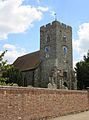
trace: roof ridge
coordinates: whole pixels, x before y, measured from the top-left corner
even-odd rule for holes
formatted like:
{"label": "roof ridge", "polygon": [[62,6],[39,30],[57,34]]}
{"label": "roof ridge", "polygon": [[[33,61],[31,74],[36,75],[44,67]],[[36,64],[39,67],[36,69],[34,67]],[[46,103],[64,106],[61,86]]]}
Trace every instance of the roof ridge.
{"label": "roof ridge", "polygon": [[30,55],[40,52],[40,50],[37,51],[29,53],[23,55],[18,57],[17,59],[21,57],[22,57],[26,56],[30,54]]}

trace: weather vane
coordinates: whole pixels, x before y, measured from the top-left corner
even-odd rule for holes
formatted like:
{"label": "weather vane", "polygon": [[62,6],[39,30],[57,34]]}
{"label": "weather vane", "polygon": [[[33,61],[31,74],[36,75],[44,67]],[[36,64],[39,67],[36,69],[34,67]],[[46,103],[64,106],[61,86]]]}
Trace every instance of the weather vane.
{"label": "weather vane", "polygon": [[56,22],[57,19],[57,15],[55,11],[54,16]]}

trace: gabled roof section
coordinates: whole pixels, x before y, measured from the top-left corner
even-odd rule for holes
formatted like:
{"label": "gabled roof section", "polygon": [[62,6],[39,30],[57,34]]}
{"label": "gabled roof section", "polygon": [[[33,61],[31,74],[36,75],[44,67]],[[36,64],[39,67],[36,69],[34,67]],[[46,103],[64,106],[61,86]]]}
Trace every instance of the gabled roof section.
{"label": "gabled roof section", "polygon": [[14,67],[15,67],[20,70],[23,71],[31,70],[37,68],[39,65],[41,61],[40,58],[40,51],[36,51],[36,52],[24,55],[25,56],[18,57],[14,63],[13,62]]}

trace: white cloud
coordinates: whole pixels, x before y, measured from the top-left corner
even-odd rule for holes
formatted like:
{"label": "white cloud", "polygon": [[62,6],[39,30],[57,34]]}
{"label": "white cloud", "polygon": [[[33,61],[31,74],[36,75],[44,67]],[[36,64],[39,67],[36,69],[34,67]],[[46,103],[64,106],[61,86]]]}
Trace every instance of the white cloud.
{"label": "white cloud", "polygon": [[39,7],[39,9],[35,7],[33,7],[29,5],[25,5],[21,4],[23,3],[23,0],[3,0],[5,1],[0,1],[0,39],[6,39],[8,35],[8,34],[13,33],[19,33],[24,32],[31,26],[33,22],[37,20],[41,20],[42,18],[43,12],[47,11],[49,9],[46,7]]}
{"label": "white cloud", "polygon": [[19,47],[20,46],[10,44],[6,44],[4,45],[3,46],[3,51],[0,51],[0,55],[4,50],[8,50],[7,51],[5,54],[4,59],[8,61],[8,63],[12,64],[16,59],[17,58],[20,56],[21,56],[27,53],[28,52],[24,49]]}
{"label": "white cloud", "polygon": [[82,60],[84,55],[86,55],[89,49],[89,23],[84,23],[79,26],[79,30],[77,31],[78,35],[78,39],[77,40],[73,40],[73,45],[74,53],[75,51],[78,55],[79,53],[79,58],[75,58],[74,61],[75,64],[77,60],[78,61],[79,59],[79,61]]}
{"label": "white cloud", "polygon": [[42,7],[40,6],[39,5],[38,10],[45,12],[49,10],[49,8],[47,7]]}
{"label": "white cloud", "polygon": [[2,47],[7,50],[7,49],[10,50],[15,50],[16,48],[16,46],[14,45],[8,44],[6,44]]}

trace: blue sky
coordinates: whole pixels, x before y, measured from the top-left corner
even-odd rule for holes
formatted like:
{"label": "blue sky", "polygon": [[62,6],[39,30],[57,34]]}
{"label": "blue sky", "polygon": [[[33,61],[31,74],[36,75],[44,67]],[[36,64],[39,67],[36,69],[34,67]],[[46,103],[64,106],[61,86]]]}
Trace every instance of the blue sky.
{"label": "blue sky", "polygon": [[54,15],[55,11],[57,15],[57,20],[66,24],[72,26],[73,38],[73,60],[74,64],[82,59],[83,55],[86,54],[89,48],[89,16],[88,11],[89,13],[89,0],[0,0],[0,53],[6,49],[8,50],[8,51],[5,56],[5,59],[7,59],[9,63],[13,63],[14,60],[19,56],[39,50],[40,46],[40,26],[44,25],[53,21],[55,16]]}

